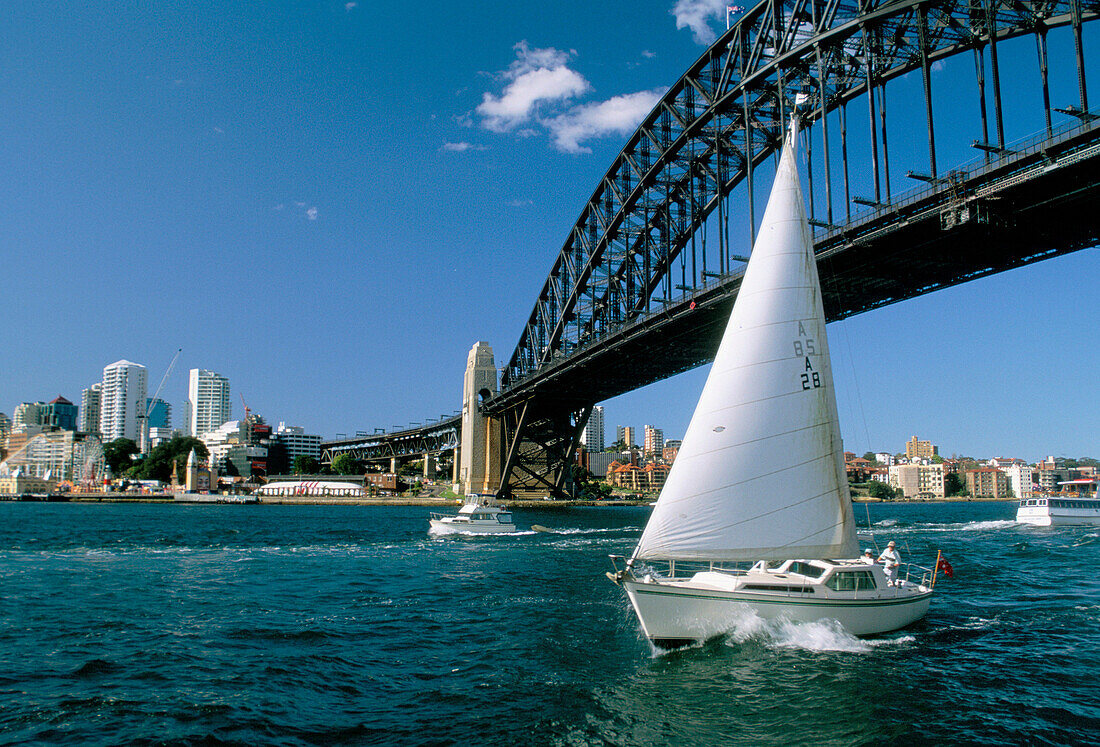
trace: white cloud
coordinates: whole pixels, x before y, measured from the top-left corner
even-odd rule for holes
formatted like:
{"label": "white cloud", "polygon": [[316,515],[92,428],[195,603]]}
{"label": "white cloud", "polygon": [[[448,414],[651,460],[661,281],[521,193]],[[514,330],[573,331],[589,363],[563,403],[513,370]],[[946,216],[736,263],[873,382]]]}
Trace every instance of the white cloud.
{"label": "white cloud", "polygon": [[442,147],[443,150],[453,152],[482,151],[487,149],[484,145],[477,145],[463,141],[461,142],[446,142]]}
{"label": "white cloud", "polygon": [[313,221],[317,220],[318,216],[318,209],[315,207],[311,207],[306,210],[306,214],[309,220]]}
{"label": "white cloud", "polygon": [[566,67],[570,54],[552,48],[532,50],[524,40],[515,45],[517,58],[502,75],[509,82],[499,97],[489,93],[483,94],[483,100],[476,110],[482,118],[483,127],[496,132],[506,132],[529,120],[540,103],[564,102],[589,91],[592,87],[582,75]]}
{"label": "white cloud", "polygon": [[345,2],[345,8],[346,12],[349,12],[356,8],[358,4],[357,2]]}
{"label": "white cloud", "polygon": [[718,37],[710,24],[710,20],[719,20],[724,22],[728,0],[678,0],[670,12],[675,16],[677,29],[689,28],[692,32],[695,43],[710,45]]}
{"label": "white cloud", "polygon": [[615,97],[602,102],[578,106],[563,114],[542,122],[551,132],[555,146],[560,150],[571,153],[587,153],[591,150],[581,145],[583,141],[609,133],[630,134],[653,108],[667,89],[654,89]]}

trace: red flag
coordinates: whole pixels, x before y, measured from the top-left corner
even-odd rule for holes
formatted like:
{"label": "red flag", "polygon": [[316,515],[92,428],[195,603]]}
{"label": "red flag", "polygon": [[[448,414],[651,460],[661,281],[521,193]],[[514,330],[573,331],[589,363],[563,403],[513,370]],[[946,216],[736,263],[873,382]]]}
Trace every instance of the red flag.
{"label": "red flag", "polygon": [[952,567],[945,557],[941,556],[938,562],[937,567],[939,571],[949,578],[953,578],[954,576]]}

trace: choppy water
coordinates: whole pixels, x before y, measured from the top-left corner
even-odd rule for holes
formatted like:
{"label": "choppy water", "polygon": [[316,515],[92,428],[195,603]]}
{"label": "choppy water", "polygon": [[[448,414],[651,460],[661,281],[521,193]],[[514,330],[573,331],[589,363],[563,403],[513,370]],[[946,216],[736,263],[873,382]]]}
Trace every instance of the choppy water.
{"label": "choppy water", "polygon": [[521,529],[536,523],[557,530],[502,537],[429,537],[424,508],[50,504],[0,504],[0,743],[98,744],[547,744],[551,745],[872,744],[901,740],[947,744],[1100,744],[1100,708],[1097,697],[1100,626],[1100,529],[1017,527],[1011,503],[874,506],[871,516],[878,545],[891,538],[930,564],[938,547],[952,560],[957,578],[942,583],[927,620],[907,630],[874,640],[856,639],[827,625],[766,625],[750,618],[721,641],[658,656],[640,634],[622,592],[604,578],[608,553],[629,554],[649,511],[644,508],[598,508],[515,512]]}

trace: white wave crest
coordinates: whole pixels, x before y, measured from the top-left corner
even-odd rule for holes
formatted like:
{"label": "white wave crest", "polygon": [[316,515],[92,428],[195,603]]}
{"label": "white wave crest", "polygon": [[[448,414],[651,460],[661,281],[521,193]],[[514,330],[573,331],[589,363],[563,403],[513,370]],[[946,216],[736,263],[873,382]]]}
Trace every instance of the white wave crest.
{"label": "white wave crest", "polygon": [[639,532],[642,530],[638,527],[610,527],[588,528],[565,528],[543,527],[545,533],[565,535],[582,535],[591,534],[620,533]]}
{"label": "white wave crest", "polygon": [[754,639],[768,647],[780,649],[798,649],[814,652],[868,653],[879,647],[908,644],[916,640],[911,634],[894,638],[864,639],[856,637],[847,631],[836,620],[824,619],[813,622],[793,622],[784,618],[765,620],[751,610],[745,609],[741,615],[727,622],[733,623],[726,635],[728,644],[742,644]]}

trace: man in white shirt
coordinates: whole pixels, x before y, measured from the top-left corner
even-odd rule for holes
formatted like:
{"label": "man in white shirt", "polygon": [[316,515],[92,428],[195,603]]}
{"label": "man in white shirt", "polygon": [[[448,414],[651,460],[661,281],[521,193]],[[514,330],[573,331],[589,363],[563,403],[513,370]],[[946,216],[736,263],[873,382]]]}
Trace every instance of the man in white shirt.
{"label": "man in white shirt", "polygon": [[889,584],[893,586],[896,582],[901,559],[899,554],[895,548],[895,542],[891,540],[888,544],[887,548],[880,554],[878,560],[884,564],[884,570]]}
{"label": "man in white shirt", "polygon": [[864,549],[864,554],[860,557],[860,561],[865,564],[874,564],[875,562],[871,548]]}

